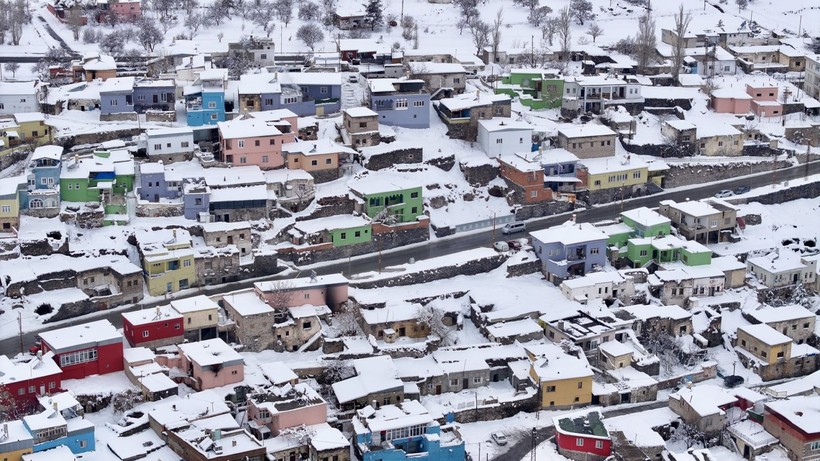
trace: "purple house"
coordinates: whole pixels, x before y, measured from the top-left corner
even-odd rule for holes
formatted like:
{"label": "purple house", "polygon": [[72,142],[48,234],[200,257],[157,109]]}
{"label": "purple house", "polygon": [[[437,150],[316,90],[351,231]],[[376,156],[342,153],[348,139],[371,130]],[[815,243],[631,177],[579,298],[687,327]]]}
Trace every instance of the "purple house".
{"label": "purple house", "polygon": [[140,79],[134,83],[133,90],[134,110],[139,113],[144,113],[149,110],[156,111],[175,111],[176,85],[174,80]]}
{"label": "purple house", "polygon": [[579,223],[571,220],[561,225],[531,233],[533,249],[542,262],[542,269],[548,280],[556,285],[569,278],[584,276],[598,268],[604,268],[607,261],[606,254],[607,234],[589,223]]}

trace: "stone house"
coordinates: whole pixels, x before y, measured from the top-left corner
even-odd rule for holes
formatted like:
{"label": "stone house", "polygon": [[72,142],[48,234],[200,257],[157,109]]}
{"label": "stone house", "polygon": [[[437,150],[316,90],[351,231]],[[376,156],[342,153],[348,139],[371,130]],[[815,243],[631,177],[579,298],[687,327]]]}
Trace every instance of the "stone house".
{"label": "stone house", "polygon": [[[455,139],[462,139],[468,141],[477,141],[480,120],[490,120],[496,117],[508,119],[511,115],[511,98],[505,94],[496,95],[478,92],[472,93],[458,95],[451,98],[445,98],[438,101],[434,106],[440,118],[448,128],[448,137]],[[506,122],[512,125],[511,119]]]}
{"label": "stone house", "polygon": [[545,187],[544,170],[540,160],[541,156],[540,152],[532,153],[523,152],[498,157],[501,177],[505,179],[512,193],[508,197],[508,201],[514,204],[527,204],[547,202],[553,200],[553,190]]}
{"label": "stone house", "polygon": [[195,286],[209,286],[216,283],[226,283],[236,281],[240,279],[243,268],[239,249],[234,245],[228,245],[217,248],[213,247],[196,248],[194,252],[194,265],[196,277]]}
{"label": "stone house", "polygon": [[658,306],[650,305],[633,305],[620,308],[621,311],[627,313],[632,320],[632,330],[640,337],[644,337],[663,333],[674,337],[685,336],[695,333],[692,318],[692,313],[676,305],[662,305]]}
{"label": "stone house", "polygon": [[744,317],[755,323],[765,324],[789,337],[797,344],[802,344],[814,335],[816,319],[816,315],[804,307],[797,305],[791,305],[781,307],[761,306],[755,310],[744,312]]}
{"label": "stone house", "polygon": [[669,143],[679,148],[687,155],[694,155],[697,151],[697,126],[691,122],[684,120],[672,119],[663,122],[661,128],[661,134]]}
{"label": "stone house", "polygon": [[448,90],[456,94],[460,94],[464,93],[466,86],[466,69],[459,63],[410,62],[408,65],[411,77],[420,79],[425,81],[425,85],[429,92],[433,95],[440,90]]}
{"label": "stone house", "polygon": [[620,272],[614,271],[608,272],[593,272],[580,277],[564,280],[559,286],[563,294],[570,300],[585,304],[589,301],[600,299],[604,300],[623,299],[630,299],[635,292],[633,283],[631,278],[624,277]]}
{"label": "stone house", "polygon": [[288,171],[303,170],[312,176],[315,183],[325,183],[339,178],[342,173],[342,164],[351,162],[357,151],[336,143],[329,139],[320,140],[285,144],[282,149]]}
{"label": "stone house", "polygon": [[808,287],[814,286],[817,275],[817,260],[807,259],[802,259],[796,254],[787,249],[782,252],[778,250],[767,255],[748,258],[746,262],[749,273],[754,276],[759,284],[768,288],[778,288],[802,284]]}
{"label": "stone house", "polygon": [[712,156],[737,156],[742,155],[744,142],[744,136],[742,132],[731,125],[710,120],[709,122],[702,121],[697,124],[697,139],[696,141],[698,152],[703,155]]}
{"label": "stone house", "polygon": [[250,223],[246,222],[212,222],[208,223],[202,223],[203,237],[207,246],[215,248],[223,248],[230,245],[235,245],[239,250],[240,256],[247,256],[251,255],[252,247],[252,236]]}
{"label": "stone house", "polygon": [[603,157],[610,157],[615,155],[617,138],[617,134],[605,125],[587,124],[583,125],[562,126],[558,130],[558,146],[574,154],[580,159],[587,159]]}
{"label": "stone house", "polygon": [[752,369],[765,381],[802,376],[812,373],[817,370],[820,363],[820,351],[806,344],[794,344],[791,338],[765,324],[758,324],[754,325],[745,325],[738,328],[735,343],[735,350],[740,361],[748,368]]}
{"label": "stone house", "polygon": [[246,350],[253,351],[259,351],[270,349],[274,343],[272,332],[274,321],[274,309],[259,298],[256,292],[252,288],[224,294],[221,299],[221,303],[230,319],[234,321],[236,325],[235,331],[237,338]]}
{"label": "stone house", "polygon": [[[267,189],[274,192],[277,198],[277,205],[295,212],[303,210],[312,202],[315,197],[315,179],[311,174],[301,169],[281,169],[277,170],[269,170],[264,173],[266,181]],[[297,142],[291,145],[299,145]]]}
{"label": "stone house", "polygon": [[179,355],[178,367],[188,375],[187,383],[196,390],[200,391],[242,382],[244,378],[244,361],[241,355],[219,338],[192,343],[186,343],[178,345]]}
{"label": "stone house", "polygon": [[397,372],[390,356],[377,356],[351,361],[356,372],[356,376],[333,383],[331,387],[341,408],[345,410],[364,407],[375,403],[377,407],[403,402],[405,398],[405,384],[397,378]]}
{"label": "stone house", "polygon": [[817,395],[812,395],[772,401],[764,403],[765,413],[763,419],[763,427],[771,434],[778,439],[783,446],[788,450],[789,458],[798,461],[808,461],[816,459],[816,452],[820,442],[820,429],[816,426],[820,416],[820,408]]}
{"label": "stone house", "polygon": [[343,139],[346,144],[356,148],[378,145],[381,141],[379,129],[378,113],[366,107],[347,108],[343,112],[342,125],[341,130]]}
{"label": "stone house", "polygon": [[574,313],[570,313],[558,317],[546,315],[539,318],[539,324],[544,328],[545,336],[551,341],[557,343],[568,341],[577,346],[584,351],[593,351],[602,343],[612,340],[622,341],[628,330],[624,321],[622,325],[611,325],[580,311]]}
{"label": "stone house", "polygon": [[419,321],[418,305],[402,302],[388,302],[385,307],[373,309],[357,309],[359,323],[365,333],[372,335],[378,340],[382,340],[388,343],[392,343],[400,337],[417,338],[415,339],[426,338],[430,333],[430,327],[426,324]]}
{"label": "stone house", "polygon": [[691,298],[701,296],[715,296],[721,294],[725,288],[725,275],[721,270],[707,266],[690,267],[676,266],[665,270],[658,270],[647,278],[651,291],[666,305],[674,304],[683,307],[690,307]]}
{"label": "stone house", "polygon": [[669,395],[669,408],[688,424],[696,428],[708,436],[718,435],[727,426],[727,410],[736,407],[743,411],[751,407],[757,402],[763,400],[764,396],[746,388],[727,389],[711,384],[703,384],[695,387],[689,386]]}
{"label": "stone house", "polygon": [[658,213],[670,219],[673,225],[678,231],[679,235],[688,240],[693,240],[705,244],[727,241],[737,225],[737,207],[719,199],[710,198],[699,201],[688,201],[679,203],[669,200],[660,201]]}

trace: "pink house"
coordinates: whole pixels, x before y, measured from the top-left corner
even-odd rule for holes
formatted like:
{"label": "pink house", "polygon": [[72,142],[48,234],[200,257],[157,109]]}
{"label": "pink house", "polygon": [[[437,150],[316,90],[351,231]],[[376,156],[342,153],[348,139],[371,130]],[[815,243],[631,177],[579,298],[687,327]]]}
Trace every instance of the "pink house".
{"label": "pink house", "polygon": [[135,21],[141,17],[141,0],[98,0],[98,4],[102,9],[100,16],[107,14],[112,14],[117,16],[119,20],[129,22]]}
{"label": "pink house", "polygon": [[746,114],[751,112],[751,107],[752,97],[738,88],[729,87],[716,90],[712,93],[711,100],[712,109],[717,113]]}
{"label": "pink house", "polygon": [[[176,366],[188,375],[187,384],[199,391],[228,385],[244,381],[244,361],[241,355],[220,338],[178,345],[179,353],[179,362]],[[168,362],[166,366],[172,366],[175,364]]]}
{"label": "pink house", "polygon": [[348,301],[348,279],[339,273],[329,275],[278,281],[255,282],[254,288],[258,295],[270,305],[282,299],[282,292],[287,292],[288,307],[295,307],[307,305],[318,306],[326,305],[334,312],[338,311],[341,305]]}
{"label": "pink house", "polygon": [[218,127],[223,161],[236,166],[255,165],[263,169],[273,169],[283,167],[285,162],[282,153],[282,144],[294,142],[296,138],[296,123],[295,116],[293,119],[267,120],[242,116],[244,117],[225,122],[219,122]]}
{"label": "pink house", "polygon": [[777,99],[779,88],[776,86],[754,86],[747,84],[746,87],[746,93],[750,96],[756,101],[777,101]]}
{"label": "pink house", "polygon": [[783,115],[783,107],[781,103],[776,101],[760,101],[756,99],[751,103],[752,110],[757,116],[762,117],[778,117]]}
{"label": "pink house", "polygon": [[255,424],[251,424],[251,431],[260,439],[265,439],[279,435],[280,431],[287,428],[303,425],[309,426],[326,422],[328,409],[326,403],[318,393],[308,385],[301,383],[294,386],[274,388],[254,394],[249,397],[248,418]]}

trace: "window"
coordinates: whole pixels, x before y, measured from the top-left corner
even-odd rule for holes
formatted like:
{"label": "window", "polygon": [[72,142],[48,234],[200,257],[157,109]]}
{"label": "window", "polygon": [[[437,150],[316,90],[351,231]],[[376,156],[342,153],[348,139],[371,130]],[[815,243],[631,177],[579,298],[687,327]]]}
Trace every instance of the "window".
{"label": "window", "polygon": [[326,160],[325,158],[325,163],[326,165],[330,165],[332,164],[332,160],[331,158],[327,158]]}
{"label": "window", "polygon": [[254,142],[254,146],[256,147],[260,147],[260,142],[261,144],[260,140],[255,140]]}
{"label": "window", "polygon": [[476,384],[480,384],[483,382],[483,378],[479,376],[475,376],[477,377],[473,377],[473,383]]}
{"label": "window", "polygon": [[584,446],[584,439],[579,437],[577,438],[576,439],[576,446],[580,447]]}
{"label": "window", "polygon": [[496,140],[496,144],[501,144],[503,143],[503,139],[499,138],[497,139]]}
{"label": "window", "polygon": [[147,338],[149,335],[149,331],[145,330],[143,331],[142,332],[142,336],[143,338]]}
{"label": "window", "polygon": [[421,100],[417,100],[419,101],[414,101],[413,104],[414,107],[424,107],[425,103],[425,101]]}
{"label": "window", "polygon": [[820,441],[814,441],[816,442],[812,442],[810,446],[810,450],[814,451],[820,449]]}
{"label": "window", "polygon": [[36,386],[32,385],[30,386],[29,387],[29,393],[33,394],[36,393]]}
{"label": "window", "polygon": [[114,99],[110,100],[111,107],[112,106],[116,106],[118,105],[118,101],[115,99]]}
{"label": "window", "polygon": [[417,211],[417,207],[412,207],[411,209],[411,213],[415,214],[419,211]]}
{"label": "window", "polygon": [[242,164],[246,164],[247,162],[247,158],[245,157],[240,157],[240,163]]}
{"label": "window", "polygon": [[408,100],[406,99],[397,99],[394,105],[394,109],[399,110],[406,110],[408,107]]}
{"label": "window", "polygon": [[458,379],[451,379],[450,381],[450,385],[453,386],[457,386],[458,384]]}
{"label": "window", "polygon": [[188,148],[189,146],[189,142],[185,141],[186,142],[181,142],[180,145],[181,148]]}
{"label": "window", "polygon": [[746,343],[745,339],[743,340],[741,340],[741,345],[742,347],[746,347]]}
{"label": "window", "polygon": [[154,149],[157,150],[161,150],[162,146],[161,144],[154,144]]}
{"label": "window", "polygon": [[342,240],[346,239],[346,232],[342,232],[340,235],[340,237]]}
{"label": "window", "polygon": [[262,163],[268,163],[269,161],[269,156],[265,155],[263,155],[262,158]]}
{"label": "window", "polygon": [[189,259],[187,259],[183,261],[183,267],[190,267],[191,265],[191,260]]}
{"label": "window", "polygon": [[318,165],[318,161],[316,160],[312,160],[311,163],[312,166],[316,166]]}
{"label": "window", "polygon": [[367,126],[367,122],[359,122],[359,128],[366,128]]}
{"label": "window", "polygon": [[320,87],[320,93],[323,94],[327,94],[328,92],[328,88],[329,87],[324,86]]}
{"label": "window", "polygon": [[22,388],[18,389],[18,395],[24,395],[25,393],[25,388]]}
{"label": "window", "polygon": [[640,179],[641,177],[641,173],[640,171],[636,171],[634,172],[633,173],[633,179]]}
{"label": "window", "polygon": [[530,192],[530,197],[533,198],[537,198],[538,194],[538,191],[536,190],[534,190]]}
{"label": "window", "polygon": [[780,353],[779,351],[776,355],[777,358],[782,358],[784,357],[784,353],[782,350]]}
{"label": "window", "polygon": [[216,102],[214,101],[209,101],[208,104],[208,108],[213,109],[217,108],[216,107]]}
{"label": "window", "polygon": [[460,82],[460,78],[454,78],[453,80],[454,84],[459,84]]}
{"label": "window", "polygon": [[599,248],[591,248],[590,250],[590,254],[599,254]]}
{"label": "window", "polygon": [[595,186],[599,186],[601,185],[601,181],[599,180],[595,180],[594,183]]}
{"label": "window", "polygon": [[275,139],[270,139],[269,141],[269,145],[275,145]]}
{"label": "window", "polygon": [[546,388],[546,392],[551,393],[549,392],[554,392],[556,391],[556,387],[554,386],[547,386]]}
{"label": "window", "polygon": [[766,358],[767,356],[767,352],[765,351],[761,351],[761,357]]}
{"label": "window", "polygon": [[647,250],[640,250],[639,256],[640,255],[642,257],[646,257],[648,253]]}
{"label": "window", "polygon": [[60,366],[63,367],[89,362],[97,360],[97,349],[95,348],[89,349],[68,353],[60,356]]}
{"label": "window", "polygon": [[179,323],[178,323],[174,325],[174,329],[177,330],[179,330],[181,327]]}
{"label": "window", "polygon": [[599,440],[596,440],[595,443],[595,448],[598,449],[602,449],[604,444],[603,445],[603,441]]}
{"label": "window", "polygon": [[361,237],[361,231],[355,231],[354,233],[354,237],[357,237],[355,238]]}
{"label": "window", "polygon": [[1,209],[0,210],[4,213],[10,213],[11,211],[11,206],[9,205],[3,205]]}
{"label": "window", "polygon": [[305,321],[304,323],[303,321],[302,327],[304,330],[308,330],[311,329],[312,325],[312,322],[310,321]]}
{"label": "window", "polygon": [[244,148],[245,144],[244,140],[239,140],[238,143],[238,148]]}
{"label": "window", "polygon": [[212,120],[216,120],[218,119],[218,115],[215,113],[211,114],[210,115],[210,119]]}

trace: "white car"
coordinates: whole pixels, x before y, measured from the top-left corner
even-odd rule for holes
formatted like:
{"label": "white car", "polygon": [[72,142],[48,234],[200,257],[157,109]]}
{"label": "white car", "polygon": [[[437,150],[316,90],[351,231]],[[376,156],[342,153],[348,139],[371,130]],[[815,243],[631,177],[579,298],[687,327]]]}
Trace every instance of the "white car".
{"label": "white car", "polygon": [[353,74],[348,77],[348,81],[351,83],[358,83],[358,75]]}
{"label": "white car", "polygon": [[717,193],[716,193],[714,197],[717,198],[725,198],[730,197],[734,195],[733,191],[729,190],[722,190]]}
{"label": "white car", "polygon": [[508,441],[506,437],[503,433],[499,432],[495,432],[491,434],[492,441],[493,440],[497,445],[502,446],[507,445]]}

